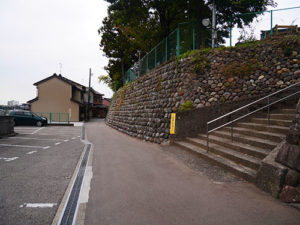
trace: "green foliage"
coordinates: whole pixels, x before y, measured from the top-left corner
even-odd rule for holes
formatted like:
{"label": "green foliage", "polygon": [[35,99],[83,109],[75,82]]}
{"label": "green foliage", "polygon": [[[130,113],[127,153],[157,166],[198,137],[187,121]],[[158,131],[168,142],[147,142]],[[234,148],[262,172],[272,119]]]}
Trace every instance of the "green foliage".
{"label": "green foliage", "polygon": [[293,47],[286,46],[283,51],[284,55],[284,56],[288,57],[292,55],[293,49]]}
{"label": "green foliage", "polygon": [[236,48],[245,48],[254,47],[258,45],[258,44],[262,42],[258,41],[254,40],[256,41],[246,41],[240,44],[236,45]]}
{"label": "green foliage", "polygon": [[257,60],[251,60],[248,62],[242,62],[234,61],[221,67],[220,71],[223,76],[229,78],[227,77],[240,76],[238,77],[248,76],[256,71],[261,65]]}
{"label": "green foliage", "polygon": [[183,111],[190,110],[194,109],[194,106],[192,101],[191,100],[187,100],[186,102],[182,104],[179,110],[179,111]]}
{"label": "green foliage", "polygon": [[157,84],[155,88],[155,92],[158,92],[162,90],[162,78],[160,77],[157,82]]}
{"label": "green foliage", "polygon": [[208,68],[209,64],[208,60],[206,56],[210,51],[209,51],[206,49],[202,50],[204,51],[201,50],[199,54],[195,54],[193,58],[194,67],[193,69],[194,73],[199,74],[203,74],[207,68]]}
{"label": "green foliage", "polygon": [[[205,18],[211,18],[211,10],[209,6],[212,0],[191,0],[187,1],[181,0],[176,1],[172,0],[105,0],[109,3],[108,12],[108,16],[102,21],[102,25],[98,31],[101,36],[101,41],[100,46],[104,53],[109,59],[108,65],[105,68],[109,76],[112,80],[109,86],[115,91],[123,86],[123,76],[125,72],[133,63],[138,61],[138,56],[137,51],[140,50],[142,56],[148,52],[159,42],[177,27],[178,23],[196,21],[196,28],[197,40],[206,40],[210,35],[207,29],[201,25],[201,20]],[[249,24],[258,15],[254,14],[240,18],[238,14],[266,10],[267,6],[274,5],[274,0],[254,0],[250,1],[240,0],[223,0],[221,1],[215,1],[217,7],[218,43],[224,43],[223,38],[228,36],[228,27],[236,24],[240,27],[244,24]],[[203,43],[198,43],[196,49],[203,45]],[[182,56],[187,57],[189,53]],[[198,68],[197,71],[202,70]]]}
{"label": "green foliage", "polygon": [[179,61],[186,58],[194,56],[200,52],[200,50],[190,50],[176,57],[176,60]]}

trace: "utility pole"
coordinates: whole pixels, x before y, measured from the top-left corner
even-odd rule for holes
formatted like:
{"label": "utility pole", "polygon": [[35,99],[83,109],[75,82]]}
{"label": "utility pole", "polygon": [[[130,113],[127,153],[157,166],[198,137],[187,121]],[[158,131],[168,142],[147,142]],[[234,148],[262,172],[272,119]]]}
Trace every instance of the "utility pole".
{"label": "utility pole", "polygon": [[90,94],[91,82],[91,78],[92,72],[91,74],[91,69],[90,67],[89,74],[89,81],[88,96],[88,100],[86,108],[86,121],[90,120],[89,119],[89,112],[90,98]]}
{"label": "utility pole", "polygon": [[215,1],[213,1],[212,8],[212,48],[216,47],[215,46],[216,30],[216,8]]}

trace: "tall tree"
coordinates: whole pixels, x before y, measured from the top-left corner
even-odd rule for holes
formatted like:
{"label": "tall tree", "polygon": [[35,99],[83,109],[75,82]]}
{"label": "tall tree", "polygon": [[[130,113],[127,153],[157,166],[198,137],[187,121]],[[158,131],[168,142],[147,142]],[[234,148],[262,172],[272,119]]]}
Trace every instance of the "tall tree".
{"label": "tall tree", "polygon": [[[101,36],[101,41],[100,46],[105,54],[109,59],[108,65],[105,67],[112,82],[114,92],[124,84],[123,79],[124,73],[132,64],[138,60],[138,49],[143,56],[148,52],[160,41],[176,28],[179,22],[196,22],[197,36],[197,47],[203,47],[205,38],[211,34],[201,23],[202,19],[207,18],[211,18],[211,5],[214,0],[105,0],[110,4],[108,8],[108,15],[103,21],[103,25],[98,31]],[[218,41],[222,43],[224,37],[228,37],[228,28],[236,24],[241,27],[244,24],[249,24],[257,15],[253,14],[243,17],[239,14],[265,10],[268,5],[275,5],[274,0],[215,0],[217,15]]]}

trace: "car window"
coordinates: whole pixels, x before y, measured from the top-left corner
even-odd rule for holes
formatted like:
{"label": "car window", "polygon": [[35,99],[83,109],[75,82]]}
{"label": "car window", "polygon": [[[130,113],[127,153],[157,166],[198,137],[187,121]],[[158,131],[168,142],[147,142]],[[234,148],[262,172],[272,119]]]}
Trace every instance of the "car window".
{"label": "car window", "polygon": [[17,111],[12,114],[19,115],[24,115],[24,112],[20,111]]}
{"label": "car window", "polygon": [[28,116],[32,116],[33,115],[29,112],[24,112],[24,115]]}

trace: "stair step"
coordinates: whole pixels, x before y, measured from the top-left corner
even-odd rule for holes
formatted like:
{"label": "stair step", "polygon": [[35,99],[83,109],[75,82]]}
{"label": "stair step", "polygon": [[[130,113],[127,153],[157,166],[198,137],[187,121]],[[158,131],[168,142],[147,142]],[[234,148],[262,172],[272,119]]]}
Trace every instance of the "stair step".
{"label": "stair step", "polygon": [[[210,135],[209,138],[209,143],[212,143],[217,144],[226,148],[229,148],[242,153],[245,154],[261,159],[265,158],[268,154],[269,154],[270,150],[268,150],[256,147],[250,146],[252,145],[236,142],[237,141],[233,142],[231,140],[224,138],[214,136]],[[198,135],[199,138],[206,141],[206,136],[202,135]]]}
{"label": "stair step", "polygon": [[[233,134],[233,141],[241,142],[242,143],[247,144],[261,148],[263,148],[269,150],[270,150],[276,147],[278,143],[272,141],[259,138],[255,137],[248,136],[237,134]],[[231,137],[231,133],[226,131],[215,131],[209,136],[214,136],[226,138],[230,140],[232,139]]]}
{"label": "stair step", "polygon": [[[259,169],[261,160],[258,159],[248,155],[244,154],[241,153],[219,145],[210,143],[209,147],[209,151],[233,161],[238,164],[248,167],[252,169],[257,170]],[[207,150],[206,140],[202,140],[198,138],[186,138],[186,141],[199,147],[202,149]]]}
{"label": "stair step", "polygon": [[[265,139],[279,143],[286,137],[284,135],[270,132],[258,131],[250,129],[237,127],[234,127],[233,129],[233,133],[241,134],[249,136],[261,138]],[[226,127],[222,129],[229,132],[231,132],[231,127]]]}
{"label": "stair step", "polygon": [[295,114],[292,114],[284,113],[282,114],[270,114],[270,119],[274,119],[285,120],[291,120],[292,122],[293,118],[294,120]]}
{"label": "stair step", "polygon": [[[271,119],[270,121],[270,125],[276,125],[288,127],[291,125],[292,121],[290,120],[283,120],[275,119]],[[264,124],[268,124],[268,119],[262,118],[252,118],[251,121],[255,123]]]}
{"label": "stair step", "polygon": [[294,108],[287,108],[283,109],[280,109],[281,114],[282,113],[295,114],[296,113],[296,109]]}
{"label": "stair step", "polygon": [[270,125],[266,126],[265,124],[252,123],[248,122],[240,122],[235,125],[238,127],[247,128],[255,130],[262,131],[274,132],[286,135],[288,133],[289,129],[288,127],[275,125]]}
{"label": "stair step", "polygon": [[254,183],[255,181],[256,175],[256,171],[246,167],[238,164],[219,155],[217,155],[212,152],[208,152],[197,146],[190,143],[186,141],[175,141],[174,144],[197,155],[198,156],[214,164],[219,166],[224,169],[248,181]]}

